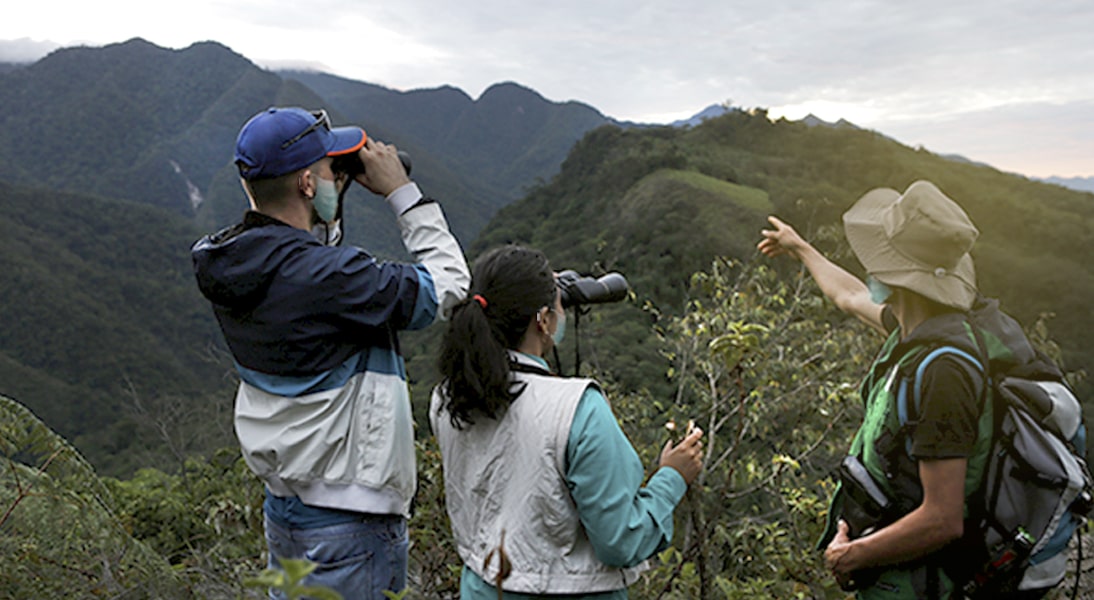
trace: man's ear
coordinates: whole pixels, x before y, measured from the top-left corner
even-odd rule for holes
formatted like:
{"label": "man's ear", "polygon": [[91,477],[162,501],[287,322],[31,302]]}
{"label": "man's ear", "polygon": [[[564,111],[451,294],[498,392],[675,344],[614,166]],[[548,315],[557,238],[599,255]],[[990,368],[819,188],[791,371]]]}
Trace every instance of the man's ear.
{"label": "man's ear", "polygon": [[310,168],[305,168],[297,175],[297,183],[298,189],[303,196],[309,199],[314,198],[316,191],[315,177]]}

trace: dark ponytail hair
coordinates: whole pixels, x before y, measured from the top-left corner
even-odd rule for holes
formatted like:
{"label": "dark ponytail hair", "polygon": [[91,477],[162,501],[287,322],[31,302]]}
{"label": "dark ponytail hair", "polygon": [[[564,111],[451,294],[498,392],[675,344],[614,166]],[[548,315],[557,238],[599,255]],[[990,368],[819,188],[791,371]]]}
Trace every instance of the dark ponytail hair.
{"label": "dark ponytail hair", "polygon": [[497,418],[523,390],[511,381],[508,350],[517,348],[531,320],[542,307],[554,305],[557,289],[553,272],[545,255],[537,250],[513,245],[508,245],[491,250],[476,260],[473,269],[471,290],[467,299],[454,307],[441,346],[438,364],[445,396],[442,408],[448,413],[452,424],[458,429],[473,423],[473,413],[480,413],[490,418]]}

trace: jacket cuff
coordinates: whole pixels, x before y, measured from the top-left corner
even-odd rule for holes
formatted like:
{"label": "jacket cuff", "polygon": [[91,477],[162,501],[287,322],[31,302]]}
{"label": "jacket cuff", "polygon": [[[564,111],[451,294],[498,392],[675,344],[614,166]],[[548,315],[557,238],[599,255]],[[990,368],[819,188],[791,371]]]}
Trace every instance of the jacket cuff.
{"label": "jacket cuff", "polygon": [[396,217],[401,216],[408,210],[414,206],[422,198],[422,194],[416,183],[410,182],[392,191],[386,198],[388,204]]}
{"label": "jacket cuff", "polygon": [[688,489],[688,485],[681,473],[674,468],[670,467],[660,467],[650,479],[646,486],[647,488],[654,487],[663,489],[673,501],[674,504],[678,504],[682,500]]}

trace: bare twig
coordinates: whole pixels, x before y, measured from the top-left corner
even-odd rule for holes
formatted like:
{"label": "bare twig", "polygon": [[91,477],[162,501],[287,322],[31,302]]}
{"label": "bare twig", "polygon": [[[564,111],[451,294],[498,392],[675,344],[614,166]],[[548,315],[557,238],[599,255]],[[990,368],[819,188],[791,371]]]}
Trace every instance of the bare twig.
{"label": "bare twig", "polygon": [[[9,465],[16,480],[18,492],[17,496],[0,519],[0,528],[4,525],[16,508],[23,500],[31,495],[31,490],[34,486],[34,482],[29,482],[24,488],[19,481],[17,471],[14,465],[14,461],[9,460]],[[63,450],[63,448],[57,448],[48,458],[38,470],[39,475],[43,474],[52,462]]]}

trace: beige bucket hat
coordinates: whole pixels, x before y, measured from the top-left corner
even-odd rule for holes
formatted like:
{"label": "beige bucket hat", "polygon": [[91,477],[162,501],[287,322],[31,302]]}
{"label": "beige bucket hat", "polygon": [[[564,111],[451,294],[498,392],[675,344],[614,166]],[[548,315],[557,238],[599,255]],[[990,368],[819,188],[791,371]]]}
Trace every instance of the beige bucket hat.
{"label": "beige bucket hat", "polygon": [[843,216],[845,234],[855,254],[870,275],[888,285],[907,289],[945,305],[965,310],[970,309],[977,295],[975,269],[970,253],[979,232],[962,208],[929,181],[916,181],[903,194],[888,188],[874,189],[863,196]]}

